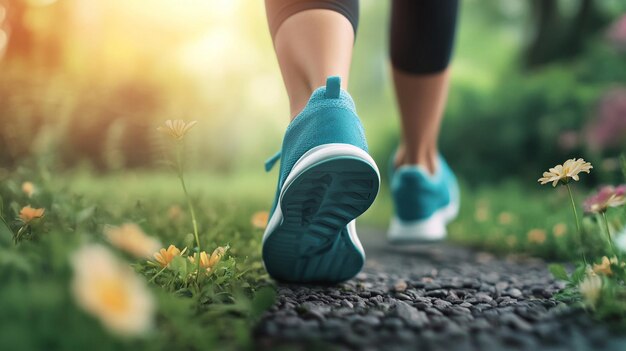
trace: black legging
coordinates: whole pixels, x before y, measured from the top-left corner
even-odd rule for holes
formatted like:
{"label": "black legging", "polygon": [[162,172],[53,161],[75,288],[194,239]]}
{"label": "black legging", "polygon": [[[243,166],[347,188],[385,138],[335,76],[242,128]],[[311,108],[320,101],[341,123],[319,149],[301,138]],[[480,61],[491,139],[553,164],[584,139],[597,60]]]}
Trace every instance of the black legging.
{"label": "black legging", "polygon": [[[424,74],[440,72],[448,66],[451,57],[454,40],[459,0],[392,0],[390,39],[390,58],[395,69],[414,74]],[[268,20],[272,37],[274,37],[282,22],[297,12],[313,9],[327,9],[340,13],[350,21],[356,34],[359,16],[359,0],[265,0]]]}

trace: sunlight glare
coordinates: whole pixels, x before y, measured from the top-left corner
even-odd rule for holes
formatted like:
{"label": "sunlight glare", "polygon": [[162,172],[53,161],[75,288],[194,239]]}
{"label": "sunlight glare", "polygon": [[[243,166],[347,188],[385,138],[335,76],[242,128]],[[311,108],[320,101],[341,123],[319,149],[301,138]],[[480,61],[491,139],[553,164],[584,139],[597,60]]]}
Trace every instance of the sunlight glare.
{"label": "sunlight glare", "polygon": [[8,36],[6,32],[2,29],[0,29],[0,56],[3,54],[5,49],[8,42]]}
{"label": "sunlight glare", "polygon": [[32,6],[46,6],[51,5],[57,2],[57,0],[27,0],[28,4]]}

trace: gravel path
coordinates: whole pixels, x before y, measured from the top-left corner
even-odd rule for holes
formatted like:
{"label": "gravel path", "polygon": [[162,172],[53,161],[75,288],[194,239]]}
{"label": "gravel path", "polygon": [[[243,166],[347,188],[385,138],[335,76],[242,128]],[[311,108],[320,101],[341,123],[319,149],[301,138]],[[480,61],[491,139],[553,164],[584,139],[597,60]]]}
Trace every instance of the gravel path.
{"label": "gravel path", "polygon": [[272,349],[279,346],[298,349],[319,349],[398,350],[402,349],[443,350],[626,350],[626,337],[613,334],[605,327],[597,324],[580,312],[569,309],[551,298],[562,286],[561,282],[554,281],[542,260],[517,257],[497,258],[491,255],[445,244],[409,247],[393,247],[386,244],[383,231],[359,229],[368,258],[365,269],[356,278],[337,286],[302,286],[281,284],[276,305],[265,314],[255,331],[258,348]]}

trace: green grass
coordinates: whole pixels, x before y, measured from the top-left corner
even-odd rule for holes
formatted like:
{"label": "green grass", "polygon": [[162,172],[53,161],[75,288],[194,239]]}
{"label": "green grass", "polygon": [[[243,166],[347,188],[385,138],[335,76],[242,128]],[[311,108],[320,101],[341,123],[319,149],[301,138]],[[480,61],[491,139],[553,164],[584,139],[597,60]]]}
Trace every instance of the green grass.
{"label": "green grass", "polygon": [[[526,183],[514,179],[497,184],[473,188],[461,183],[461,206],[459,217],[449,225],[449,242],[501,254],[514,253],[541,257],[553,260],[573,260],[581,257],[580,246],[569,198],[564,186],[554,189],[550,186],[540,186],[533,179]],[[365,214],[360,224],[374,226],[385,230],[392,212],[392,205],[388,187],[384,185],[373,207]],[[587,232],[583,238],[585,250],[589,255],[597,255],[607,250],[607,244],[603,235],[596,230],[596,217],[584,217],[583,226]],[[580,214],[582,210],[580,205],[588,193],[587,189],[572,185]],[[609,214],[615,228],[620,228],[620,210],[616,210]]]}
{"label": "green grass", "polygon": [[[259,314],[273,302],[273,289],[264,288],[272,284],[262,266],[260,255],[261,230],[252,226],[250,220],[252,213],[265,208],[267,190],[256,192],[245,177],[234,178],[230,177],[213,178],[196,174],[187,180],[198,215],[200,238],[204,249],[210,253],[215,247],[229,245],[230,249],[209,277],[197,283],[169,268],[149,285],[149,291],[157,301],[156,326],[147,336],[129,339],[113,337],[98,319],[77,306],[70,289],[73,273],[69,257],[85,243],[99,243],[108,247],[122,260],[132,264],[139,275],[144,275],[147,282],[157,272],[144,260],[131,257],[107,242],[103,235],[103,226],[135,222],[149,235],[159,238],[164,246],[193,247],[192,227],[177,177],[164,173],[127,173],[98,178],[85,173],[42,176],[23,169],[9,175],[0,183],[1,213],[10,228],[0,225],[0,276],[4,282],[0,293],[0,307],[4,312],[0,318],[0,337],[8,348],[22,350],[51,348],[72,350],[89,348],[102,349],[175,349],[204,350],[217,348],[238,349],[251,347],[250,331]],[[16,245],[11,242],[11,231],[16,233],[23,224],[16,219],[20,209],[27,204],[46,209],[45,217],[30,226],[25,239]],[[37,192],[29,199],[21,190],[22,181],[33,181]],[[172,205],[184,209],[179,216],[169,215]],[[232,188],[240,190],[238,198],[232,196]]]}
{"label": "green grass", "polygon": [[[580,247],[567,192],[561,187],[554,189],[548,186],[541,186],[532,180],[525,184],[515,180],[510,180],[496,185],[472,188],[462,183],[462,204],[459,218],[449,226],[450,240],[455,243],[499,253],[521,253],[558,260],[578,259],[577,247]],[[184,201],[176,176],[163,172],[128,172],[95,178],[87,173],[78,173],[58,182],[71,185],[72,191],[95,203],[134,203],[144,207],[147,202],[157,207],[150,209],[165,215],[172,204],[184,208]],[[237,215],[239,221],[248,221],[253,212],[268,210],[274,195],[275,174],[255,173],[250,172],[230,175],[218,175],[192,172],[187,178],[190,190],[207,216],[213,218],[228,213]],[[359,226],[370,226],[385,230],[393,210],[387,182],[384,178],[381,191],[372,208],[365,213],[359,221]],[[605,238],[589,235],[583,238],[590,253],[604,250]],[[577,202],[581,203],[589,190],[573,185]],[[596,218],[587,217],[583,220],[589,228]],[[535,240],[529,239],[529,232],[535,230]],[[156,221],[162,226],[164,215]],[[123,207],[111,210],[120,213]],[[541,233],[545,234],[545,240],[541,241]],[[144,218],[137,220],[148,221]]]}
{"label": "green grass", "polygon": [[[272,283],[263,268],[260,255],[262,230],[250,224],[253,213],[268,210],[274,195],[275,174],[249,173],[226,175],[191,173],[186,179],[198,216],[199,231],[203,249],[209,252],[219,246],[229,246],[229,252],[210,276],[197,282],[188,272],[194,268],[182,259],[162,273],[148,285],[158,304],[155,330],[144,337],[129,339],[113,337],[97,318],[77,306],[70,287],[74,272],[68,258],[86,242],[99,243],[108,247],[121,259],[130,263],[145,280],[151,280],[160,268],[129,256],[107,242],[102,233],[105,225],[117,225],[129,222],[136,223],[149,235],[159,238],[164,246],[195,247],[191,223],[182,191],[175,175],[165,171],[126,172],[101,176],[86,172],[52,173],[21,168],[4,176],[0,184],[0,212],[10,228],[0,225],[0,278],[4,282],[0,294],[0,339],[12,349],[83,349],[89,346],[98,349],[213,349],[240,349],[252,346],[250,331],[256,319],[273,301]],[[449,226],[451,242],[501,254],[520,253],[544,257],[553,260],[579,260],[580,251],[568,197],[564,188],[541,187],[531,180],[525,183],[513,181],[477,188],[462,187],[462,206],[459,218]],[[359,226],[386,228],[392,209],[386,180],[378,199],[359,222]],[[26,205],[46,208],[46,216],[28,228],[26,239],[15,245],[11,242],[11,232],[17,232],[22,225],[16,218],[21,208]],[[593,218],[586,218],[584,244],[588,257],[600,257],[607,252],[606,240],[598,230]],[[23,181],[33,181],[38,191],[30,198],[21,191]],[[615,228],[625,212],[623,208],[609,212]],[[577,202],[582,201],[585,190],[575,186]],[[555,225],[565,226],[565,231],[553,231]],[[172,213],[172,207],[181,209],[180,214]]]}

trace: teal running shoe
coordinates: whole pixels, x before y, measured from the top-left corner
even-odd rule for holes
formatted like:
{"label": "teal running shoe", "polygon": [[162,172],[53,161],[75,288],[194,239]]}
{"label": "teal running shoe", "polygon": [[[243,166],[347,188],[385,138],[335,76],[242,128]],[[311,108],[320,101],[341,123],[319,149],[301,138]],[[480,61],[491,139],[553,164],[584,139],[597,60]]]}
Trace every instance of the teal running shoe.
{"label": "teal running shoe", "polygon": [[443,157],[439,154],[438,161],[438,168],[435,174],[431,175],[423,167],[415,165],[404,165],[395,169],[391,165],[391,189],[395,211],[395,215],[392,218],[388,233],[388,238],[391,243],[422,243],[438,241],[444,239],[446,235],[446,225],[458,216],[460,201],[460,194],[457,179]]}
{"label": "teal running shoe", "polygon": [[290,282],[307,283],[311,282],[334,283],[352,278],[362,269],[365,259],[364,251],[356,232],[355,219],[369,208],[378,193],[380,182],[379,171],[374,161],[367,152],[367,146],[362,125],[356,113],[354,104],[349,94],[340,88],[340,77],[328,77],[326,86],[316,89],[305,107],[288,126],[282,144],[282,150],[266,162],[266,171],[270,170],[279,159],[280,169],[277,191],[263,239],[262,257],[267,271],[274,279]]}

